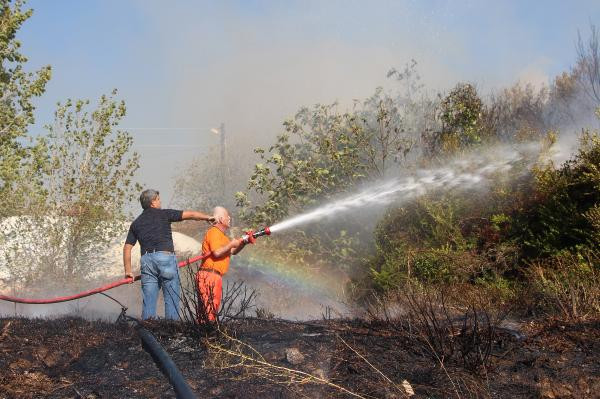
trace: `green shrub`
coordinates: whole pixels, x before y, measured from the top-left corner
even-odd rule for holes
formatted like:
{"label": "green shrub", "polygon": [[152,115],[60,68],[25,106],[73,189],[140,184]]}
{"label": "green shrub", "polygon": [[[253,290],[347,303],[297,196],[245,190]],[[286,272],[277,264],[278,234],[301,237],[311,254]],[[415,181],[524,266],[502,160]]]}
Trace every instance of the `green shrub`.
{"label": "green shrub", "polygon": [[425,283],[439,283],[462,282],[473,280],[492,267],[495,260],[504,261],[499,251],[489,251],[492,255],[487,254],[489,246],[497,241],[509,218],[496,215],[492,212],[497,206],[488,204],[480,198],[483,194],[450,192],[437,197],[433,194],[417,199],[400,207],[390,209],[378,225],[375,232],[376,254],[370,261],[369,265],[375,286],[384,291],[400,283],[406,278],[414,278]]}
{"label": "green shrub", "polygon": [[517,282],[511,279],[498,275],[488,275],[490,274],[477,278],[475,281],[476,286],[480,287],[492,297],[496,299],[497,304],[512,303],[516,298],[521,288]]}
{"label": "green shrub", "polygon": [[514,226],[516,239],[522,244],[524,256],[529,259],[540,257],[557,255],[563,251],[578,252],[587,248],[596,248],[600,246],[600,174],[600,136],[586,132],[581,139],[581,147],[575,158],[566,162],[558,169],[551,164],[534,170],[536,184],[534,197],[528,208],[517,217],[518,221]]}

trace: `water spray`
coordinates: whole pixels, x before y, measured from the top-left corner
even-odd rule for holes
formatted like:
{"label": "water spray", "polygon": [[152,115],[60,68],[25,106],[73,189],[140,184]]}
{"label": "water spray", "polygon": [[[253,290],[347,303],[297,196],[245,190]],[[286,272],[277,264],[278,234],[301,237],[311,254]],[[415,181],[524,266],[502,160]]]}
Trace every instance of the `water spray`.
{"label": "water spray", "polygon": [[339,213],[370,206],[383,206],[388,205],[394,201],[399,204],[434,190],[469,189],[475,189],[484,187],[491,182],[496,174],[506,174],[516,165],[523,161],[530,164],[536,160],[539,153],[539,146],[535,143],[520,145],[517,149],[510,146],[497,146],[488,152],[474,153],[449,162],[444,167],[417,170],[414,174],[377,183],[359,193],[333,201],[322,206],[279,222],[269,227],[270,231],[276,233],[305,224],[315,222]]}

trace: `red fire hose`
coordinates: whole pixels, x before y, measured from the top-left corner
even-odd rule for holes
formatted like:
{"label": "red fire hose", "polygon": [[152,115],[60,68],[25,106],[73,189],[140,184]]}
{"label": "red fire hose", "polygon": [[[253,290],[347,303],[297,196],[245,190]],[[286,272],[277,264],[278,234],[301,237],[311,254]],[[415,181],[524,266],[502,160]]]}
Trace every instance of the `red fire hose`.
{"label": "red fire hose", "polygon": [[[9,301],[9,302],[29,304],[49,304],[69,301],[100,293],[131,282],[131,279],[126,278],[100,287],[79,293],[74,295],[51,298],[38,299],[20,298],[4,295],[0,295],[0,300]],[[196,262],[203,260],[211,254],[207,253],[179,262],[177,267],[183,267]],[[138,275],[133,278],[134,281],[139,280],[142,276]]]}
{"label": "red fire hose", "polygon": [[[49,304],[69,301],[100,293],[122,285],[132,283],[131,279],[126,278],[97,288],[79,293],[74,295],[51,298],[37,299],[23,298],[11,297],[13,296],[0,295],[0,300],[17,303],[32,304]],[[247,243],[253,243],[257,237],[271,234],[269,227],[265,228],[255,232],[251,230],[245,233],[241,238]],[[209,256],[210,252],[186,260],[178,263],[178,267],[183,267],[196,262],[203,260]],[[134,277],[133,281],[139,280],[142,276],[138,275]]]}

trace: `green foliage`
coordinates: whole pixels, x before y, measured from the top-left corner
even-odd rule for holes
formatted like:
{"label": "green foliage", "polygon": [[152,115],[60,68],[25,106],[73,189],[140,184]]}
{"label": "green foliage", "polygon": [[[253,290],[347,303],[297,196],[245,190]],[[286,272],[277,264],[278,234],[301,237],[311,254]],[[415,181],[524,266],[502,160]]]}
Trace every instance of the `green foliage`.
{"label": "green foliage", "polygon": [[[96,110],[88,111],[89,101],[69,101],[58,105],[54,124],[47,126],[48,134],[37,138],[34,144],[27,130],[34,122],[34,109],[33,100],[43,94],[51,73],[49,65],[33,73],[25,71],[27,59],[20,51],[20,44],[16,36],[23,23],[32,15],[32,10],[23,10],[24,1],[1,0],[0,24],[0,195],[3,229],[0,241],[3,246],[3,256],[13,280],[30,282],[48,279],[59,283],[65,279],[86,277],[102,267],[102,257],[96,252],[105,252],[117,232],[122,233],[123,205],[136,195],[139,187],[132,178],[139,166],[137,154],[130,154],[133,139],[126,133],[118,130],[117,126],[125,115],[125,104],[114,100],[113,96],[103,96]],[[25,266],[21,263],[23,258],[34,259]]]}
{"label": "green foliage", "polygon": [[370,269],[376,288],[384,291],[398,285],[407,278],[414,278],[424,282],[448,282],[454,279],[452,262],[454,252],[467,250],[470,246],[467,240],[463,235],[457,219],[461,213],[460,204],[455,197],[447,196],[442,199],[434,199],[430,197],[419,198],[401,207],[391,208],[381,220],[375,232],[376,254],[370,263]]}
{"label": "green foliage", "polygon": [[474,86],[468,83],[460,83],[441,100],[438,111],[440,120],[442,124],[441,130],[428,135],[428,142],[425,149],[429,155],[447,154],[453,154],[462,149],[480,143],[481,141],[482,116],[484,111],[484,105]]}
{"label": "green foliage", "polygon": [[367,131],[361,127],[355,116],[350,114],[339,114],[335,112],[335,105],[326,106],[318,105],[312,109],[304,108],[297,114],[295,118],[284,123],[286,133],[278,136],[277,141],[268,151],[269,155],[262,149],[255,150],[264,161],[256,165],[247,187],[263,198],[262,205],[251,208],[247,193],[237,193],[238,205],[242,207],[242,216],[247,222],[255,225],[270,224],[281,219],[291,213],[296,212],[316,203],[318,199],[329,197],[367,176],[368,170],[364,148],[368,146],[370,136]]}
{"label": "green foliage", "polygon": [[383,250],[388,250],[402,242],[410,242],[412,247],[423,248],[442,248],[465,249],[471,246],[461,232],[459,220],[464,210],[459,196],[448,195],[437,199],[433,196],[419,198],[399,208],[391,209],[383,218],[375,234],[377,242],[381,245]]}
{"label": "green foliage", "polygon": [[62,212],[81,213],[90,210],[111,216],[121,216],[124,204],[134,199],[140,188],[132,179],[139,166],[139,156],[135,153],[129,154],[134,140],[129,134],[116,128],[126,113],[125,102],[113,99],[117,92],[114,90],[111,96],[102,96],[96,109],[88,111],[89,101],[74,101],[68,100],[63,104],[59,104],[55,116],[55,123],[46,127],[49,133],[46,140],[49,151],[48,176],[49,203]]}
{"label": "green foliage", "polygon": [[502,305],[509,303],[514,303],[521,288],[518,282],[512,279],[497,275],[487,275],[475,279],[475,287],[480,288],[489,295],[496,300],[495,306]]}
{"label": "green foliage", "polygon": [[411,279],[427,284],[452,283],[458,282],[465,279],[455,269],[456,263],[459,259],[456,257],[454,252],[447,248],[434,248],[427,250],[403,247],[405,248],[395,248],[392,252],[380,253],[383,257],[383,264],[374,263],[370,270],[373,281],[374,287],[379,291],[385,292],[391,289],[400,287]]}
{"label": "green foliage", "polygon": [[68,101],[59,105],[55,115],[55,122],[47,127],[49,133],[46,139],[49,152],[46,181],[48,190],[47,209],[54,214],[67,216],[67,228],[63,231],[57,231],[66,245],[65,266],[70,273],[86,273],[90,271],[95,251],[105,248],[121,227],[118,223],[124,219],[123,209],[126,203],[135,199],[142,187],[134,181],[134,175],[139,167],[139,157],[136,153],[130,154],[133,140],[129,134],[116,128],[126,113],[125,103],[114,99],[116,89],[111,96],[102,96],[97,107],[93,111],[88,110],[89,101]]}
{"label": "green foliage", "polygon": [[497,231],[501,231],[504,225],[505,225],[510,222],[511,218],[503,213],[499,213],[501,214],[495,214],[490,217],[490,221],[492,224],[493,228]]}
{"label": "green foliage", "polygon": [[[116,128],[126,113],[125,103],[114,100],[115,90],[111,96],[102,96],[97,107],[89,111],[89,101],[67,101],[57,107],[54,124],[47,126],[48,135],[41,139],[39,148],[46,151],[40,155],[42,178],[46,195],[36,208],[28,208],[26,216],[7,219],[9,227],[0,238],[13,243],[5,254],[8,268],[12,278],[28,284],[44,282],[44,286],[81,281],[101,271],[105,265],[115,261],[105,258],[112,255],[107,250],[126,229],[124,222],[124,204],[136,197],[141,188],[132,178],[139,166],[137,153],[131,153],[132,137],[127,133]],[[24,266],[19,260],[25,258],[31,260]],[[7,236],[16,232],[18,237]]]}
{"label": "green foliage", "polygon": [[34,121],[34,110],[33,99],[40,96],[45,91],[45,87],[51,75],[51,70],[49,66],[44,67],[34,73],[26,72],[24,67],[28,59],[19,51],[21,43],[14,37],[22,25],[32,14],[32,10],[23,10],[24,2],[19,0],[12,2],[8,0],[2,0],[0,14],[0,200],[3,204],[0,216],[10,215],[19,212],[23,205],[28,203],[30,192],[23,188],[39,189],[41,183],[35,180],[36,175],[35,171],[39,164],[40,149],[24,146],[23,139],[27,133],[27,129]]}
{"label": "green foliage", "polygon": [[529,258],[554,255],[564,250],[578,251],[584,248],[596,248],[600,246],[597,209],[600,205],[600,137],[596,134],[585,132],[581,140],[581,144],[578,154],[559,168],[555,168],[552,164],[534,169],[536,188],[534,201],[529,208],[519,215],[514,235],[523,245],[524,255]]}
{"label": "green foliage", "polygon": [[[361,102],[356,101],[353,110],[339,113],[337,104],[315,106],[311,108],[303,108],[291,119],[284,123],[285,131],[269,149],[256,149],[262,161],[255,165],[253,174],[248,183],[248,190],[235,195],[242,219],[249,226],[270,225],[349,192],[362,183],[394,176],[400,167],[414,161],[416,144],[423,130],[427,129],[435,105],[421,92],[422,88],[414,61],[401,70],[391,70],[388,75],[401,86],[393,95],[378,87],[372,96]],[[313,224],[305,232],[301,229],[287,232],[284,241],[272,236],[267,245],[273,249],[270,256],[277,258],[290,257],[296,262],[314,266],[324,265],[337,267],[347,271],[355,269],[369,249],[372,241],[371,226],[374,221],[366,209],[339,224],[330,222]]]}
{"label": "green foliage", "polygon": [[[450,190],[434,192],[391,207],[378,224],[374,236],[374,251],[360,259],[371,236],[358,215],[345,221],[343,226],[311,226],[308,232],[287,233],[287,242],[280,244],[275,236],[270,242],[274,251],[284,249],[284,256],[315,265],[324,257],[343,265],[360,262],[373,287],[385,292],[415,281],[423,285],[452,284],[487,291],[500,301],[513,301],[525,290],[533,261],[550,271],[554,258],[561,256],[578,256],[600,246],[600,140],[596,134],[585,133],[578,156],[558,168],[546,163],[561,127],[600,111],[581,95],[595,82],[581,64],[559,76],[546,89],[517,84],[484,101],[472,84],[461,83],[437,100],[415,99],[420,90],[413,66],[389,74],[405,85],[406,93],[393,98],[381,89],[350,111],[339,113],[335,105],[304,108],[292,119],[284,123],[285,131],[269,149],[256,149],[262,161],[256,164],[246,192],[237,192],[236,197],[244,221],[252,226],[269,225],[348,192],[362,183],[398,175],[402,168],[444,167],[444,163],[501,143],[509,143],[529,154],[512,163],[510,173],[502,171],[491,177],[489,187],[475,191]],[[537,286],[536,293],[547,299],[567,288],[581,294],[589,288],[580,279],[595,279],[596,275],[576,272],[572,267],[567,274],[553,272],[551,281]],[[532,170],[531,144],[540,145],[537,167]],[[569,282],[566,286],[555,286],[562,280]]]}
{"label": "green foliage", "polygon": [[[600,141],[598,135],[585,132],[583,136],[578,154],[559,168],[547,163],[534,168],[533,174],[511,182],[497,180],[492,189],[484,195],[448,191],[444,193],[422,197],[396,208],[391,208],[379,224],[375,234],[377,252],[368,263],[373,288],[383,291],[397,289],[413,279],[427,285],[449,284],[467,284],[490,294],[500,303],[518,303],[518,308],[527,311],[549,311],[570,318],[582,317],[600,312],[600,292],[597,288],[599,264],[596,251],[600,244]],[[547,146],[555,142],[550,135]]]}
{"label": "green foliage", "polygon": [[480,141],[478,130],[478,124],[482,114],[483,106],[482,100],[480,99],[474,86],[465,82],[456,86],[441,102],[441,113],[440,117],[444,125],[444,130],[448,135],[457,135],[461,143],[466,145],[476,143]]}
{"label": "green foliage", "polygon": [[[408,277],[430,284],[487,281],[495,281],[514,271],[518,266],[519,249],[510,239],[510,232],[516,222],[512,214],[521,207],[528,194],[523,182],[516,183],[500,175],[489,190],[463,191],[459,189],[433,192],[398,206],[392,206],[380,220],[375,231],[376,253],[368,263],[376,287],[382,289],[399,284]],[[521,173],[516,165],[512,172]]]}

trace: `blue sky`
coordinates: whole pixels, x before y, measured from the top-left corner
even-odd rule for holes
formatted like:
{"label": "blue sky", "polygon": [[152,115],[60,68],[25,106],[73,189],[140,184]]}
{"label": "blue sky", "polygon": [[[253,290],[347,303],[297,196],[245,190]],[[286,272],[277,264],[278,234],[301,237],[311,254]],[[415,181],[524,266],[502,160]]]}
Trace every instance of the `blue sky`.
{"label": "blue sky", "polygon": [[[53,77],[43,98],[38,101],[36,131],[51,121],[56,102],[71,98],[96,98],[116,87],[128,106],[128,115],[123,127],[152,128],[131,130],[142,158],[141,181],[160,190],[168,200],[172,193],[172,179],[186,162],[217,144],[217,138],[208,130],[224,121],[231,138],[229,145],[251,148],[266,143],[281,130],[281,123],[303,105],[338,101],[345,107],[352,99],[367,97],[377,86],[392,87],[384,75],[392,67],[401,67],[412,58],[417,60],[423,80],[431,91],[446,90],[460,81],[472,81],[484,93],[521,81],[541,84],[573,65],[578,28],[587,35],[590,22],[600,24],[600,1],[297,1],[220,1],[88,0],[30,0],[27,5],[34,9],[34,15],[24,26],[19,36],[32,69],[48,64],[53,66]],[[156,128],[195,128],[162,130]]]}

